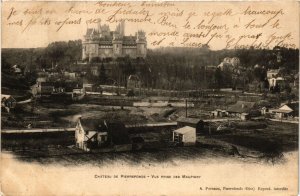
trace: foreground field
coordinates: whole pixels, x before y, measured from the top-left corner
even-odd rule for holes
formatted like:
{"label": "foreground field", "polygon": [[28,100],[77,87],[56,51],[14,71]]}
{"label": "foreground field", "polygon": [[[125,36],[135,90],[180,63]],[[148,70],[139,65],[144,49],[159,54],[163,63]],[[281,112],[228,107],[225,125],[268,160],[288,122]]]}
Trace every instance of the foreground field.
{"label": "foreground field", "polygon": [[2,147],[4,151],[9,151],[15,155],[20,160],[45,164],[51,164],[74,165],[87,164],[100,165],[117,161],[122,161],[128,164],[139,164],[145,162],[168,162],[172,163],[174,159],[190,160],[207,159],[209,160],[218,157],[226,157],[230,159],[251,162],[279,163],[285,160],[284,153],[298,150],[298,125],[294,124],[282,123],[266,121],[267,128],[263,129],[237,129],[232,131],[207,135],[198,135],[196,147],[171,147],[167,145],[170,139],[171,129],[148,130],[145,132],[131,133],[131,136],[141,136],[149,143],[145,143],[143,151],[134,152],[112,153],[86,153],[74,148],[74,133],[44,133],[26,135],[18,134],[2,134]]}

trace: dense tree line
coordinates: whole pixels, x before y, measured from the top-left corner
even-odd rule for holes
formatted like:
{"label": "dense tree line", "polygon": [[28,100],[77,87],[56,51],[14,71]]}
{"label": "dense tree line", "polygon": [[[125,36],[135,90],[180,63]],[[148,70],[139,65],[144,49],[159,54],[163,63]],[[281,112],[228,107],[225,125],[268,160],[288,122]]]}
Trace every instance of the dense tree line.
{"label": "dense tree line", "polygon": [[[133,74],[138,75],[142,82],[142,87],[153,88],[159,88],[176,90],[230,87],[240,85],[244,86],[256,82],[265,82],[267,69],[281,68],[281,75],[288,75],[298,72],[299,58],[299,49],[293,49],[275,47],[271,50],[267,49],[259,49],[220,50],[216,51],[211,50],[207,47],[201,48],[170,48],[166,47],[148,51],[146,59],[140,59],[120,58],[116,60],[113,68],[114,70],[110,76],[106,72],[105,66],[100,66],[100,77],[94,79],[102,83],[112,80],[123,86],[126,86],[126,81],[129,75]],[[24,49],[2,49],[2,71],[9,71],[12,65],[16,64],[20,66],[22,70],[31,73],[38,68],[50,68],[57,65],[61,68],[68,68],[81,59],[81,55],[82,49],[81,40],[75,40],[77,41],[59,42],[50,43],[46,48]],[[238,74],[225,70],[216,69],[217,65],[221,63],[225,57],[238,57],[240,60],[240,69]],[[94,59],[92,63],[106,63],[113,59]],[[257,63],[261,67],[253,69]]]}
{"label": "dense tree line", "polygon": [[34,48],[24,49],[26,48],[18,49],[2,49],[2,68],[6,69],[10,69],[11,66],[16,64],[21,67],[23,71],[32,71],[38,68],[50,68],[56,65],[62,66],[66,66],[79,60],[81,60],[81,52],[82,54],[81,45],[81,40],[77,40],[73,41],[63,42],[65,41],[58,42],[54,42],[50,44],[45,48]]}

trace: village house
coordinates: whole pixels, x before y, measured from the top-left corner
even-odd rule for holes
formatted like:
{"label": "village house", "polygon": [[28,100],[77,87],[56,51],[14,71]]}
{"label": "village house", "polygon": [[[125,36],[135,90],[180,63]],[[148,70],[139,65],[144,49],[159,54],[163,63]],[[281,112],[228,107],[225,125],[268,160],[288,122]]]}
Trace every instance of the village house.
{"label": "village house", "polygon": [[102,88],[101,87],[96,85],[97,84],[84,83],[83,85],[83,89],[84,88],[86,92],[101,92],[102,90]]}
{"label": "village house", "polygon": [[10,95],[7,95],[1,94],[1,107],[5,108],[8,111],[6,112],[10,112],[10,110],[16,107],[17,103],[15,99]]}
{"label": "village house", "polygon": [[54,82],[54,86],[53,93],[56,94],[61,94],[65,92],[65,88],[63,83],[61,82]]}
{"label": "village house", "polygon": [[106,148],[104,147],[110,148],[114,151],[128,151],[132,150],[132,144],[130,140],[129,136],[124,124],[117,122],[107,122],[103,120],[99,119],[85,119],[79,118],[76,126],[75,135],[75,142],[77,147],[85,151],[96,150],[100,148]]}
{"label": "village house", "polygon": [[269,113],[269,108],[265,106],[260,109],[262,115],[267,115],[265,114]]}
{"label": "village house", "polygon": [[215,118],[216,117],[224,117],[228,116],[228,112],[225,110],[217,109],[213,111],[211,111],[211,116]]}
{"label": "village house", "polygon": [[63,75],[61,73],[52,71],[48,71],[50,72],[46,72],[48,73],[47,80],[48,81],[53,81],[54,82],[62,79],[63,77]]}
{"label": "village house", "polygon": [[222,71],[228,69],[233,69],[239,67],[240,63],[240,62],[239,58],[235,57],[231,58],[230,57],[226,57],[217,67],[221,69]]}
{"label": "village house", "polygon": [[74,72],[70,72],[66,71],[63,73],[65,79],[72,80],[76,80],[77,76],[78,75]]}
{"label": "village house", "polygon": [[269,89],[275,88],[277,86],[281,86],[285,81],[286,80],[282,77],[273,77],[269,79],[268,78],[269,85]]}
{"label": "village house", "polygon": [[37,74],[37,78],[48,78],[49,74],[49,73],[43,70],[42,71],[38,71]]}
{"label": "village house", "polygon": [[50,82],[42,82],[38,85],[40,85],[41,93],[42,95],[46,95],[51,94],[54,92],[54,83]]}
{"label": "village house", "polygon": [[37,84],[39,82],[46,82],[48,80],[46,76],[38,76],[36,80]]}
{"label": "village house", "polygon": [[229,106],[227,110],[229,116],[236,117],[238,117],[242,119],[243,120],[249,119],[252,113],[253,115],[255,111],[254,106],[255,106],[255,102],[237,101],[237,103]]}
{"label": "village house", "polygon": [[82,119],[80,118],[77,124],[75,132],[75,137],[76,147],[77,147],[85,151],[89,151],[91,148],[99,146],[99,147],[104,146],[108,143],[108,139],[107,128],[104,123],[103,121],[92,119]]}
{"label": "village house", "polygon": [[70,81],[66,81],[64,82],[65,92],[69,93],[73,92],[73,89],[83,89],[83,84],[82,82]]}
{"label": "village house", "polygon": [[196,144],[196,128],[188,126],[185,126],[183,127],[173,131],[173,138],[172,138],[175,143],[180,146],[191,146]]}
{"label": "village house", "polygon": [[271,79],[272,78],[277,77],[277,76],[279,73],[279,69],[269,69],[267,72],[267,79]]}
{"label": "village house", "polygon": [[269,110],[276,116],[274,117],[278,119],[291,118],[298,117],[299,115],[299,102],[294,102],[290,103],[284,104],[282,106],[277,109]]}
{"label": "village house", "polygon": [[72,98],[74,101],[78,101],[83,99],[85,97],[86,93],[85,89],[80,87],[76,88],[75,87],[72,91]]}
{"label": "village house", "polygon": [[38,82],[32,86],[31,87],[31,92],[34,96],[49,95],[53,93],[54,91],[54,83],[52,82]]}
{"label": "village house", "polygon": [[20,67],[18,65],[14,65],[13,67],[12,65],[12,70],[15,75],[22,75],[22,71]]}

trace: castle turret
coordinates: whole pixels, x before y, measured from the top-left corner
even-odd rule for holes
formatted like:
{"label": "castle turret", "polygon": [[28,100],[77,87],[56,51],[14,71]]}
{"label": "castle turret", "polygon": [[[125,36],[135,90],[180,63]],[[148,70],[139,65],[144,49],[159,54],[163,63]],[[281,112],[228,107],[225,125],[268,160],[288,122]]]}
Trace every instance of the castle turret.
{"label": "castle turret", "polygon": [[122,38],[119,33],[120,32],[117,31],[113,32],[113,38],[112,42],[113,48],[113,55],[115,58],[123,56],[122,55],[122,49],[123,51],[122,45],[123,43]]}
{"label": "castle turret", "polygon": [[101,21],[100,18],[97,24],[97,29],[99,34],[101,34],[102,30],[101,29]]}
{"label": "castle turret", "polygon": [[137,57],[140,57],[145,58],[147,53],[147,43],[145,33],[144,31],[138,31],[136,34],[137,40],[136,38],[137,50]]}
{"label": "castle turret", "polygon": [[120,35],[123,37],[125,34],[125,22],[123,19],[120,23]]}
{"label": "castle turret", "polygon": [[96,29],[88,28],[85,37],[84,35],[84,40],[82,43],[82,60],[87,60],[91,61],[93,57],[97,57],[98,53],[98,42],[97,40],[99,36],[99,34]]}
{"label": "castle turret", "polygon": [[115,32],[119,33],[119,36],[122,38],[124,35],[125,27],[125,23],[123,19],[116,27]]}

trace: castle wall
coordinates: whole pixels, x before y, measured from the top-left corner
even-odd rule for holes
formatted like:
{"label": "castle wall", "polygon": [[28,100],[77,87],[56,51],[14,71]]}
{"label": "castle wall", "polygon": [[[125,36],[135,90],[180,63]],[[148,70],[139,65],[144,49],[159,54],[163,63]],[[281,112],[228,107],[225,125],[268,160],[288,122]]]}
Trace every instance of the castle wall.
{"label": "castle wall", "polygon": [[146,44],[142,43],[143,44],[138,43],[137,46],[137,50],[136,48],[137,53],[137,57],[141,57],[145,58],[146,56],[147,49],[146,48]]}
{"label": "castle wall", "polygon": [[132,58],[136,58],[137,54],[137,50],[135,46],[131,47],[123,47],[123,56],[127,56],[127,55],[131,57]]}
{"label": "castle wall", "polygon": [[128,56],[132,58],[142,57],[146,57],[146,49],[145,44],[137,44],[137,46],[122,46],[122,44],[116,44],[113,46],[99,46],[98,44],[92,43],[87,43],[83,45],[83,50],[82,59],[89,58],[91,61],[91,58],[95,57],[106,58],[110,58],[123,57]]}
{"label": "castle wall", "polygon": [[129,57],[134,58],[140,57],[145,58],[147,50],[145,42],[137,42],[136,45],[123,45],[122,39],[117,41],[113,41],[111,44],[113,45],[105,44],[100,44],[99,42],[95,41],[89,41],[83,42],[82,51],[82,59],[86,59],[87,58],[91,61],[93,57],[108,58],[113,58],[129,56]]}
{"label": "castle wall", "polygon": [[97,57],[98,55],[98,44],[94,43],[89,43],[85,44],[85,49],[87,56],[90,60],[94,57]]}
{"label": "castle wall", "polygon": [[122,57],[122,49],[123,51],[122,45],[122,41],[117,41],[113,42],[113,57]]}
{"label": "castle wall", "polygon": [[100,46],[98,50],[98,56],[101,58],[111,58],[113,55],[113,47],[111,46]]}

